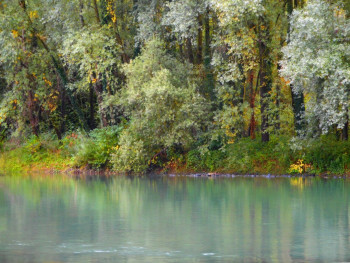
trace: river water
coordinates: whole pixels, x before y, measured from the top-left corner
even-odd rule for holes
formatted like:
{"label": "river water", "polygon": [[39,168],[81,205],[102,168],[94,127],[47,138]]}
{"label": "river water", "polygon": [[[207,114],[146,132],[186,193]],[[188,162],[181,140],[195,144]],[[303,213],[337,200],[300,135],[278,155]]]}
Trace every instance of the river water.
{"label": "river water", "polygon": [[74,178],[63,175],[14,175],[0,177],[0,262],[146,262],[311,262],[350,261],[350,180],[344,179],[298,178],[221,178],[217,179],[178,177],[131,178],[125,177],[108,178],[104,177],[90,177]]}

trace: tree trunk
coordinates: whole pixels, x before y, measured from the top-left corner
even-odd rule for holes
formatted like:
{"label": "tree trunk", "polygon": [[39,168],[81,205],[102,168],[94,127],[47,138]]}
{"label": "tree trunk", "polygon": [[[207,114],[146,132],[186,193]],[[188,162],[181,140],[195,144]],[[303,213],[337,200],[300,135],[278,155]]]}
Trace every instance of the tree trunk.
{"label": "tree trunk", "polygon": [[295,130],[297,136],[301,136],[303,131],[305,127],[305,117],[304,119],[305,111],[304,96],[302,92],[298,93],[298,94],[293,91],[293,87],[291,84],[292,107],[293,109],[294,120],[294,124]]}
{"label": "tree trunk", "polygon": [[260,62],[259,60],[260,68],[259,80],[260,88],[260,95],[261,117],[261,126],[262,142],[268,142],[270,138],[270,135],[268,130],[269,126],[269,106],[270,94],[272,86],[272,64],[270,56],[270,49],[268,45],[270,41],[269,30],[269,25],[267,22],[265,17],[261,17],[259,20],[259,26],[264,26],[265,30],[264,32],[261,32],[262,29],[259,29],[259,52]]}
{"label": "tree trunk", "polygon": [[59,75],[56,72],[57,84],[58,82],[58,87],[60,98],[61,105],[60,106],[60,119],[61,117],[60,124],[60,132],[62,135],[65,131],[65,127],[66,109],[66,97],[65,90],[62,84],[61,83]]}
{"label": "tree trunk", "polygon": [[93,9],[94,7],[96,21],[99,25],[101,22],[100,18],[99,13],[97,2],[97,0],[93,0],[93,5],[94,5]]}
{"label": "tree trunk", "polygon": [[58,128],[51,120],[51,124],[53,128],[54,129],[57,136],[58,140],[61,140],[62,138],[62,132],[59,126]]}
{"label": "tree trunk", "polygon": [[346,112],[346,121],[344,125],[344,129],[343,127],[342,132],[341,138],[343,141],[347,141],[348,139],[349,126],[349,122],[348,109]]}
{"label": "tree trunk", "polygon": [[280,121],[280,89],[281,89],[280,85],[277,85],[276,88],[276,103],[275,101],[276,107],[276,111],[275,128],[278,132],[280,129],[281,124]]}
{"label": "tree trunk", "polygon": [[268,142],[270,138],[269,131],[268,132],[269,122],[269,118],[268,114],[269,106],[269,93],[271,90],[271,81],[267,79],[270,78],[270,77],[266,71],[266,68],[261,71],[259,83],[260,82],[261,83],[260,88],[260,96],[261,116],[261,126],[262,142]]}
{"label": "tree trunk", "polygon": [[181,58],[183,59],[184,58],[183,49],[183,44],[181,43],[179,43],[179,53]]}
{"label": "tree trunk", "polygon": [[249,127],[249,137],[250,135],[251,139],[255,139],[256,138],[255,133],[256,126],[255,113],[254,111],[255,107],[255,94],[253,86],[254,76],[254,71],[252,70],[251,69],[249,73],[248,79],[250,94],[249,103],[250,105],[251,115]]}
{"label": "tree trunk", "polygon": [[79,14],[80,20],[82,27],[85,27],[85,23],[83,15],[82,11],[83,12],[84,5],[82,1],[83,0],[79,0],[79,9],[80,13]]}
{"label": "tree trunk", "polygon": [[39,135],[39,121],[38,117],[36,113],[38,111],[36,99],[31,89],[28,91],[27,98],[27,109],[29,121],[32,129],[33,134],[38,137]]}
{"label": "tree trunk", "polygon": [[[298,94],[293,91],[293,85],[290,85],[291,91],[292,100],[292,104],[294,119],[294,123],[295,131],[297,136],[301,136],[302,132],[305,127],[305,112],[304,95],[302,91]],[[294,8],[298,5],[297,1],[292,0],[288,0],[287,5],[287,11],[289,15],[289,17],[292,13]],[[289,34],[290,28],[290,23],[288,23],[287,33]]]}
{"label": "tree trunk", "polygon": [[204,18],[205,36],[204,57],[205,78],[206,94],[207,92],[209,96],[212,100],[216,99],[214,97],[215,95],[214,88],[214,77],[212,72],[211,61],[211,46],[210,48],[211,43],[210,28],[209,11],[209,7],[208,7]]}
{"label": "tree trunk", "polygon": [[[275,128],[278,132],[280,129],[280,103],[281,91],[281,87],[280,83],[277,83],[276,88],[276,94],[275,103],[276,107],[275,124]],[[279,71],[281,68],[280,64],[277,65],[277,70]],[[281,43],[281,47],[283,44],[284,43]],[[280,56],[278,59],[280,60]]]}
{"label": "tree trunk", "polygon": [[203,35],[202,31],[203,23],[203,17],[204,16],[200,15],[198,17],[198,24],[197,41],[197,52],[196,63],[199,65],[203,63]]}
{"label": "tree trunk", "polygon": [[186,38],[186,44],[187,58],[189,62],[193,64],[194,62],[194,58],[193,53],[191,40],[190,38]]}
{"label": "tree trunk", "polygon": [[95,104],[94,95],[94,90],[92,86],[93,85],[90,85],[89,90],[89,126],[92,131],[95,127],[96,128],[95,124],[94,115],[94,102]]}
{"label": "tree trunk", "polygon": [[101,127],[107,127],[108,125],[108,123],[106,113],[102,106],[103,104],[103,82],[102,84],[101,80],[97,79],[96,73],[93,73],[93,77],[95,84],[94,82],[93,87],[97,97],[97,101],[99,109],[101,125]]}

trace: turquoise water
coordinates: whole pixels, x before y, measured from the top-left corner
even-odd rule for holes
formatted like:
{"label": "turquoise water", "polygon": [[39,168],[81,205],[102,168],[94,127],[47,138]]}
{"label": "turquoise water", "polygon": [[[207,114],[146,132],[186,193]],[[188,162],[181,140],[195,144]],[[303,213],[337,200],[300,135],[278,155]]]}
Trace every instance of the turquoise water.
{"label": "turquoise water", "polygon": [[0,262],[187,262],[310,262],[350,261],[350,181],[344,179],[296,178],[222,178],[218,179],[174,177],[168,178],[129,178],[125,177],[109,178],[94,177],[74,178],[62,175],[49,176],[45,175],[26,176],[0,176]]}

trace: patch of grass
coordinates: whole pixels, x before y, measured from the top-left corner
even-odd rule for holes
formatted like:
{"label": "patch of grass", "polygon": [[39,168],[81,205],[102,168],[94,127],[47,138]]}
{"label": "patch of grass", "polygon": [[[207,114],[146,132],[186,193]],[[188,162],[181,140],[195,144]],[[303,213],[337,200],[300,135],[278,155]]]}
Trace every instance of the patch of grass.
{"label": "patch of grass", "polygon": [[27,170],[37,170],[44,169],[63,170],[71,166],[70,156],[59,149],[59,141],[53,137],[46,135],[39,137],[32,137],[28,139],[28,141],[20,145],[14,144],[12,140],[8,143],[5,143],[0,156],[0,168],[6,171],[13,172]]}

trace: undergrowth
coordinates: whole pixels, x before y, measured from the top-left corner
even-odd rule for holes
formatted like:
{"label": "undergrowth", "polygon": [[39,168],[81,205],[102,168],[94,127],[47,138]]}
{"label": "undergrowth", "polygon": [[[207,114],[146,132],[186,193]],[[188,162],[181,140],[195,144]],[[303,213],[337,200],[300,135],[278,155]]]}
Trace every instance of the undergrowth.
{"label": "undergrowth", "polygon": [[[237,173],[244,174],[248,173],[267,174],[305,173],[320,174],[324,173],[337,174],[347,174],[350,168],[350,142],[338,141],[330,136],[323,136],[317,139],[305,141],[300,140],[296,143],[287,137],[271,138],[269,143],[262,143],[259,139],[253,140],[246,138],[239,139],[235,143],[223,145],[219,144],[214,147],[204,147],[199,143],[187,151],[180,147],[170,148],[160,154],[158,158],[150,162],[149,170],[159,170],[165,172],[175,171],[188,172],[206,172]],[[44,134],[39,137],[32,136],[26,140],[11,139],[1,144],[0,169],[7,171],[15,171],[39,169],[48,169],[61,170],[72,168],[112,169],[112,156],[118,147],[118,138],[122,129],[117,126],[100,129],[96,129],[88,134],[77,132],[68,133],[61,141],[51,134]]]}

